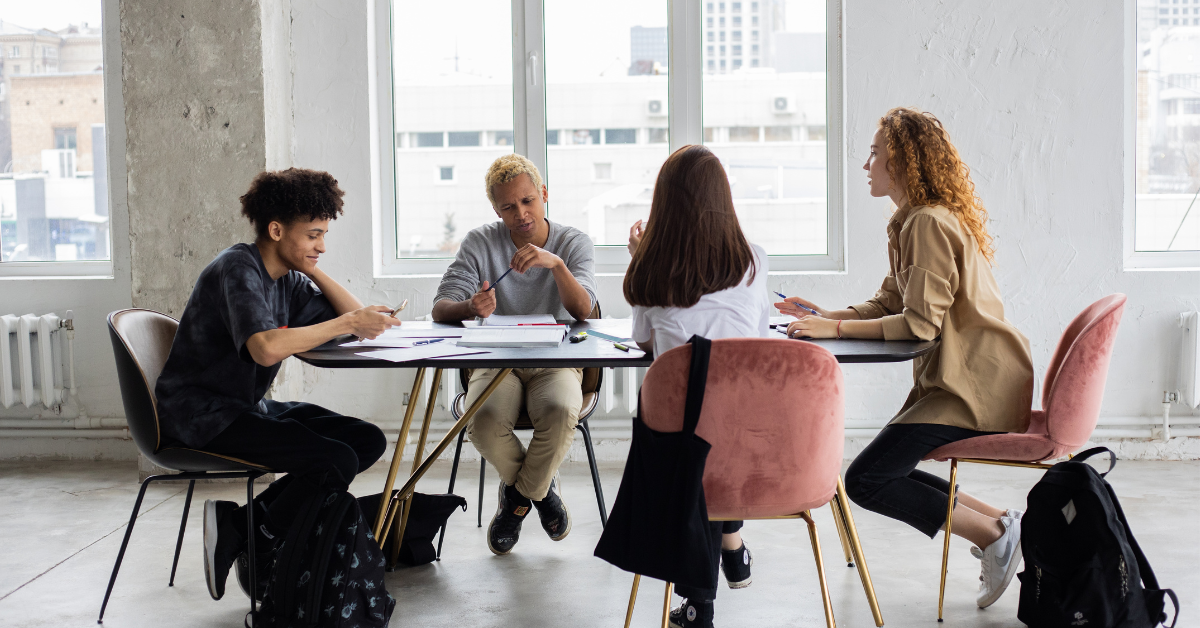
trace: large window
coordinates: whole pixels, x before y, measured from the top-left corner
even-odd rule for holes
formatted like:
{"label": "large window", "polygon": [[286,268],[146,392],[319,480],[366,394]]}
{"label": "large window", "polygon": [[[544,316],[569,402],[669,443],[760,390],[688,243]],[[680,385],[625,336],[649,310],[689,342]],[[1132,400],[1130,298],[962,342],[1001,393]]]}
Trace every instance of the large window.
{"label": "large window", "polygon": [[1200,259],[1200,155],[1200,0],[1181,3],[1177,0],[1137,0],[1135,63],[1136,67],[1135,83],[1136,149],[1134,156],[1134,182],[1133,251],[1144,258],[1176,265],[1185,258]]}
{"label": "large window", "polygon": [[734,192],[735,204],[748,238],[768,248],[773,272],[843,269],[840,40],[826,37],[828,24],[840,25],[838,0],[764,0],[736,3],[669,2],[665,0],[613,0],[602,4],[569,0],[458,0],[436,4],[395,0],[379,5],[380,40],[376,77],[379,86],[381,223],[384,229],[381,269],[384,274],[440,273],[468,231],[496,219],[482,187],[486,167],[499,155],[515,151],[527,156],[541,169],[549,190],[548,219],[584,230],[596,243],[598,271],[620,272],[629,258],[624,246],[631,223],[647,217],[657,172],[670,152],[686,144],[707,143],[722,160]]}
{"label": "large window", "polygon": [[80,0],[65,10],[54,3],[5,3],[0,10],[0,48],[9,54],[0,61],[0,202],[0,275],[17,268],[29,268],[31,263],[101,261],[110,259],[105,112],[101,20],[101,0]]}

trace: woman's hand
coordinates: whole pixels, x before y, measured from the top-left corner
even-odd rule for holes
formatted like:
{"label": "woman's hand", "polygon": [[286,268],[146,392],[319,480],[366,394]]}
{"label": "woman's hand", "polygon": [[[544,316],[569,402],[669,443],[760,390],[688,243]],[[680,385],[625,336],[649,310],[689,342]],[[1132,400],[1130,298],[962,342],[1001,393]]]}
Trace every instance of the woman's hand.
{"label": "woman's hand", "polygon": [[629,240],[627,248],[631,256],[636,252],[644,233],[643,224],[643,220],[638,220],[631,226],[629,234]]}
{"label": "woman's hand", "polygon": [[788,326],[787,333],[788,337],[829,338],[838,338],[838,327],[839,321],[809,314],[802,317]]}
{"label": "woman's hand", "polygon": [[812,315],[814,310],[821,318],[829,318],[829,312],[809,301],[796,297],[789,297],[783,302],[775,303],[774,306],[783,314],[792,316],[799,319],[803,317]]}

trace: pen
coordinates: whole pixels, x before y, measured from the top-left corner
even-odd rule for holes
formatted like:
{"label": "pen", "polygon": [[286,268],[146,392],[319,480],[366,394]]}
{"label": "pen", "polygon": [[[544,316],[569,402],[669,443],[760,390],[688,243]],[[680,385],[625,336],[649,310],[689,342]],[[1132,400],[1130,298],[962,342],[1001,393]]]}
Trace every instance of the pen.
{"label": "pen", "polygon": [[426,345],[436,343],[445,340],[444,338],[437,338],[435,339],[421,340],[413,343],[414,346],[421,345]]}
{"label": "pen", "polygon": [[489,286],[488,290],[494,289],[499,282],[513,270],[511,267],[506,271]]}
{"label": "pen", "polygon": [[[797,303],[789,302],[798,307],[815,315],[821,316],[817,311],[813,309]],[[781,293],[774,291],[772,291],[782,299],[787,300],[788,298],[787,296]]]}

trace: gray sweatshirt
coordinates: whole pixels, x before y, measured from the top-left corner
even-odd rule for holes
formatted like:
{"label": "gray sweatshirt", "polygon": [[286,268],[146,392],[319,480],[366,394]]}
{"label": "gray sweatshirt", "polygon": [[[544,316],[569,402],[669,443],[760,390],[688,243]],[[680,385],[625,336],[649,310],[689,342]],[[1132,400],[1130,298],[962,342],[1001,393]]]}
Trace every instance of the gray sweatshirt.
{"label": "gray sweatshirt", "polygon": [[[456,257],[444,274],[433,302],[444,300],[463,301],[469,299],[479,288],[484,280],[492,283],[507,270],[517,249],[504,222],[498,221],[471,230],[463,239]],[[563,305],[552,271],[545,268],[532,268],[521,274],[515,271],[506,276],[496,289],[497,306],[495,313],[500,315],[551,314],[560,320],[571,320],[571,316]],[[594,252],[592,240],[578,229],[548,221],[549,233],[544,249],[560,257],[574,277],[588,293],[593,307],[596,303],[596,287],[594,277]]]}

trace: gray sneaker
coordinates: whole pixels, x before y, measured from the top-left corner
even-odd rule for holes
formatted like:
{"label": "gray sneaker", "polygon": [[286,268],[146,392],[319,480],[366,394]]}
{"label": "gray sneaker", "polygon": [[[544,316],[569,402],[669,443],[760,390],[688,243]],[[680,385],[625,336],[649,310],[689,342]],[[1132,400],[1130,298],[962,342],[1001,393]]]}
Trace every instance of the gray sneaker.
{"label": "gray sneaker", "polygon": [[999,599],[1013,578],[1021,561],[1021,520],[1006,515],[1000,519],[1005,528],[1004,534],[996,541],[980,552],[981,562],[981,583],[976,604],[981,608],[986,608]]}

